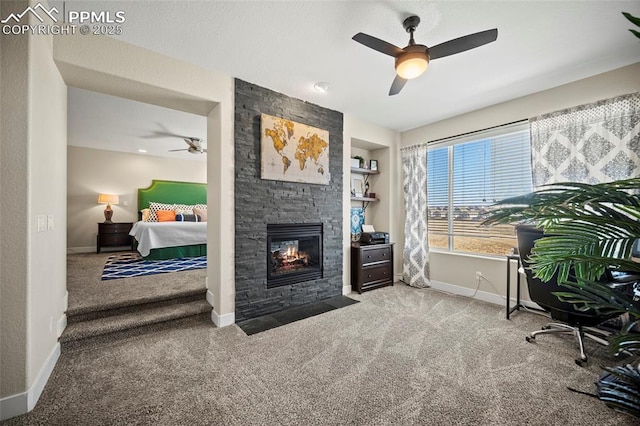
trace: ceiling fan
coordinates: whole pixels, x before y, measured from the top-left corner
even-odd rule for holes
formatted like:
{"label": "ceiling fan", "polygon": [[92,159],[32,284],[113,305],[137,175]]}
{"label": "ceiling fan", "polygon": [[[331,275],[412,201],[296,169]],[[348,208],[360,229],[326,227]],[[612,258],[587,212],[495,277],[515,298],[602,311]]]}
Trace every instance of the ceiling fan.
{"label": "ceiling fan", "polygon": [[389,92],[390,96],[398,94],[409,79],[416,78],[426,71],[429,61],[466,51],[497,40],[498,30],[493,29],[471,34],[444,42],[430,48],[425,45],[415,43],[413,34],[421,19],[417,16],[410,16],[403,21],[403,26],[410,35],[409,43],[405,48],[400,48],[392,44],[361,32],[354,35],[352,39],[370,48],[395,58],[395,68],[397,74],[392,84]]}
{"label": "ceiling fan", "polygon": [[193,154],[199,154],[206,153],[207,149],[202,147],[202,139],[194,137],[183,137],[183,140],[188,144],[188,148],[182,149],[169,150],[169,152],[187,151]]}

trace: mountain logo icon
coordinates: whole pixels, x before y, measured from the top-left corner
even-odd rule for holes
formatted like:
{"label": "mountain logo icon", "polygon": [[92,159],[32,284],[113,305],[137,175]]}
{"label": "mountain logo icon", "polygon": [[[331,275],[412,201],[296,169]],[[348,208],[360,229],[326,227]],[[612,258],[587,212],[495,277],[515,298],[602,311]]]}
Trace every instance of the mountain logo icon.
{"label": "mountain logo icon", "polygon": [[29,13],[33,15],[42,23],[44,23],[44,18],[37,12],[39,11],[49,17],[54,23],[57,22],[57,18],[52,13],[58,14],[60,12],[54,7],[48,10],[40,3],[39,3],[33,7],[29,6],[21,13],[18,14],[12,13],[6,18],[0,21],[0,23],[5,24],[14,19],[15,23],[19,23],[23,17]]}

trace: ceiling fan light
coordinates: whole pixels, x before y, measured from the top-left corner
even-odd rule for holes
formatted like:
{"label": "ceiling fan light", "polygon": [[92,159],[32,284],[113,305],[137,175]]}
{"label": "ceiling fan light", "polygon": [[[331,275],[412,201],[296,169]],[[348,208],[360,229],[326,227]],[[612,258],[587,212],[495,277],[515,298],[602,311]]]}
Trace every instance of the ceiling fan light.
{"label": "ceiling fan light", "polygon": [[404,54],[397,58],[395,66],[397,74],[404,79],[412,79],[417,77],[424,73],[428,66],[428,57],[426,53],[422,52],[410,52]]}

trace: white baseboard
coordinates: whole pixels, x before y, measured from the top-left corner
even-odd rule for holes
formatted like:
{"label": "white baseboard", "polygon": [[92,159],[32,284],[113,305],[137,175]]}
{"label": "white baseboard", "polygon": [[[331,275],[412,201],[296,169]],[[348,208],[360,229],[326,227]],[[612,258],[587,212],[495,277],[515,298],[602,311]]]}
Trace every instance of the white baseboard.
{"label": "white baseboard", "polygon": [[[471,297],[474,293],[474,289],[469,288],[432,280],[431,283],[431,288],[445,292],[466,297]],[[479,300],[498,305],[505,306],[506,302],[506,297],[495,293],[491,293],[483,291],[478,291],[473,298]],[[520,303],[525,306],[536,309],[541,309],[541,307],[532,301],[521,299]],[[510,306],[515,306],[516,300],[515,298],[511,298]]]}
{"label": "white baseboard", "polygon": [[69,295],[68,291],[65,291],[65,294],[63,298],[63,312],[62,316],[58,319],[57,324],[57,337],[59,338],[63,332],[67,325],[67,318],[66,313],[68,309],[68,295]]}
{"label": "white baseboard", "polygon": [[213,307],[214,307],[214,297],[213,293],[209,290],[207,290],[206,295],[206,299],[209,304]]}
{"label": "white baseboard", "polygon": [[343,295],[347,295],[351,293],[352,291],[352,287],[351,285],[347,285],[342,287],[342,293]]}
{"label": "white baseboard", "polygon": [[87,246],[85,247],[68,247],[67,250],[67,254],[84,253],[91,253],[96,251],[96,247],[94,246]]}
{"label": "white baseboard", "polygon": [[211,314],[211,318],[215,325],[219,328],[235,324],[235,313],[232,313],[220,315],[216,313],[214,309],[212,309]]}
{"label": "white baseboard", "polygon": [[57,343],[48,357],[37,376],[34,382],[28,391],[0,399],[0,421],[26,413],[32,410],[35,406],[40,397],[43,390],[56,364],[61,352],[61,344]]}

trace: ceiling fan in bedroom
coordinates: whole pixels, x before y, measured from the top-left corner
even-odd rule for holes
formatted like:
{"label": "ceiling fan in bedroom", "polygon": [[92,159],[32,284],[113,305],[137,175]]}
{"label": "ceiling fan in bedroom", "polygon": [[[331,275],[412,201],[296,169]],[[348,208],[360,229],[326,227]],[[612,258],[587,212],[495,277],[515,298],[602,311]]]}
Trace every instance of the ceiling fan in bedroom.
{"label": "ceiling fan in bedroom", "polygon": [[418,77],[426,71],[429,61],[466,51],[496,41],[498,33],[497,29],[493,29],[471,34],[447,41],[432,47],[415,43],[413,34],[421,20],[418,16],[410,16],[403,21],[403,26],[410,35],[409,43],[405,48],[400,48],[390,43],[361,32],[354,35],[352,39],[372,49],[395,58],[395,68],[397,74],[392,84],[389,92],[390,96],[398,94],[402,89],[408,80]]}
{"label": "ceiling fan in bedroom", "polygon": [[187,144],[189,148],[170,150],[168,151],[170,152],[187,151],[193,154],[202,154],[207,152],[207,149],[202,146],[202,139],[194,137],[183,137],[183,139]]}

